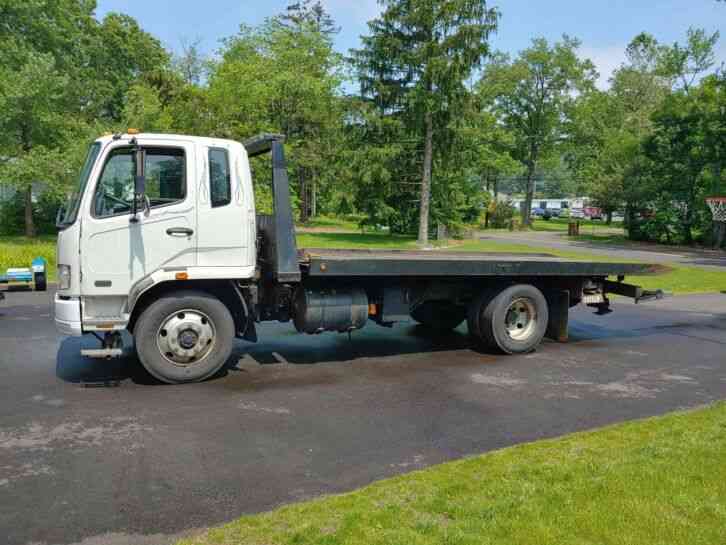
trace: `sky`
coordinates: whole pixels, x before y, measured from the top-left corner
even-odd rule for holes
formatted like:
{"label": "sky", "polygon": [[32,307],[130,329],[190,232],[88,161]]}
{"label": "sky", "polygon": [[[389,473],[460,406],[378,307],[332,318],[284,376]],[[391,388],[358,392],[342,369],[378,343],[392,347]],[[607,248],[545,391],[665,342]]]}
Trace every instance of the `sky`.
{"label": "sky", "polygon": [[[711,33],[720,29],[722,36],[718,46],[718,63],[726,62],[726,3],[712,0],[501,0],[488,3],[500,9],[502,15],[497,33],[491,39],[493,48],[513,54],[527,47],[533,37],[543,36],[549,40],[555,40],[566,34],[582,40],[581,55],[592,59],[601,75],[599,85],[604,88],[612,71],[623,62],[625,47],[634,36],[645,30],[664,43],[683,42],[688,27],[703,28]],[[147,0],[97,0],[97,15],[100,19],[109,12],[125,12],[137,19],[143,28],[158,37],[167,48],[178,51],[183,43],[199,40],[203,50],[211,55],[218,49],[220,39],[234,35],[241,24],[256,25],[268,17],[283,11],[290,2],[286,0]],[[336,38],[336,48],[343,53],[358,46],[360,35],[367,33],[367,22],[381,12],[377,0],[321,0],[341,28]]]}

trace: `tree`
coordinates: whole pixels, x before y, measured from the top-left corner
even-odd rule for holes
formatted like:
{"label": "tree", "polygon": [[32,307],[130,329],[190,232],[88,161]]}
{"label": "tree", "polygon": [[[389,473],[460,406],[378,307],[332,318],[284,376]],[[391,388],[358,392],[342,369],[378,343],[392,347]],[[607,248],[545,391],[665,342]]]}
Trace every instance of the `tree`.
{"label": "tree", "polygon": [[670,47],[666,46],[662,47],[659,52],[659,69],[662,75],[672,78],[676,86],[688,93],[699,77],[716,64],[715,48],[720,36],[718,30],[709,36],[703,29],[688,28],[686,44],[682,45],[677,42]]}
{"label": "tree", "polygon": [[[712,195],[726,195],[726,74],[711,75],[703,81],[699,90],[699,100],[701,115],[701,125],[706,156],[709,164],[709,170],[707,174],[707,194]],[[719,222],[713,222],[713,247],[718,248],[723,246],[726,241],[726,224]]]}
{"label": "tree", "polygon": [[526,185],[526,198],[522,212],[522,225],[529,225],[532,205],[535,189],[534,177],[540,164],[558,148],[565,136],[564,131],[577,95],[590,92],[594,87],[596,73],[593,64],[588,60],[580,60],[576,54],[580,41],[564,36],[562,41],[550,46],[544,38],[538,38],[513,61],[504,55],[497,55],[487,67],[479,84],[479,92],[489,99],[492,109],[514,139],[513,156],[525,167]]}
{"label": "tree", "polygon": [[192,41],[182,39],[181,44],[182,52],[174,56],[172,62],[173,67],[182,78],[187,85],[197,85],[201,84],[206,75],[208,68],[208,61],[204,54],[200,51],[200,46],[201,40],[198,38]]}
{"label": "tree", "polygon": [[283,25],[274,17],[257,28],[242,26],[238,35],[225,42],[221,60],[212,70],[209,80],[208,100],[213,119],[212,134],[240,139],[259,132],[280,132],[288,137],[288,151],[296,195],[294,201],[299,204],[301,221],[306,221],[316,207],[316,195],[320,186],[335,183],[334,139],[342,119],[339,102],[342,58],[333,51],[332,40],[308,23],[292,28]]}
{"label": "tree", "polygon": [[88,0],[30,0],[22,2],[0,0],[0,92],[0,152],[3,183],[11,183],[17,191],[24,193],[25,211],[25,234],[35,236],[32,187],[37,181],[56,186],[68,183],[64,161],[56,160],[70,149],[76,149],[77,139],[86,139],[88,127],[99,123],[112,123],[120,121],[127,90],[135,78],[165,62],[166,54],[156,39],[141,30],[131,17],[112,14],[99,23],[94,16],[95,2]]}
{"label": "tree", "polygon": [[168,132],[173,124],[169,111],[163,105],[157,90],[153,87],[143,82],[139,82],[132,85],[129,89],[126,96],[126,103],[122,114],[125,126],[137,128],[146,132]]}
{"label": "tree", "polygon": [[[492,197],[491,202],[496,203],[499,195],[500,181],[503,177],[518,175],[521,167],[518,162],[512,158],[511,153],[514,143],[510,133],[498,123],[496,116],[488,109],[486,101],[478,94],[474,94],[468,102],[464,124],[459,131],[460,139],[459,144],[466,153],[462,158],[479,180],[480,188],[484,188],[487,194]],[[495,208],[490,205],[485,213],[484,224],[488,228],[491,212]]]}
{"label": "tree", "polygon": [[465,83],[489,53],[488,37],[497,27],[498,13],[481,0],[381,0],[384,10],[380,17],[369,22],[370,35],[362,37],[363,47],[352,52],[352,60],[361,88],[362,97],[373,102],[383,115],[394,115],[402,118],[411,134],[423,143],[418,239],[420,245],[428,244],[429,216],[435,140],[440,140],[452,120],[461,109],[468,92]]}
{"label": "tree", "polygon": [[25,51],[25,60],[17,71],[0,70],[0,137],[2,162],[0,166],[0,178],[24,194],[25,218],[25,236],[35,237],[36,232],[33,214],[33,184],[37,182],[51,182],[55,179],[54,162],[48,161],[49,151],[56,141],[61,140],[72,129],[72,123],[61,114],[66,107],[66,94],[68,78],[58,72],[54,59],[49,55]]}
{"label": "tree", "polygon": [[171,57],[161,45],[158,39],[143,30],[133,18],[127,15],[110,13],[95,27],[85,51],[89,61],[89,67],[81,82],[88,90],[93,108],[88,114],[109,122],[116,122],[120,120],[125,106],[127,90],[137,81],[158,70],[168,69]]}
{"label": "tree", "polygon": [[699,207],[703,211],[703,172],[708,163],[697,98],[687,95],[685,90],[668,97],[661,108],[654,115],[654,130],[645,143],[646,154],[652,161],[652,170],[662,180],[660,208],[675,207],[679,217],[683,241],[687,244],[693,243],[693,231]]}
{"label": "tree", "polygon": [[340,32],[341,28],[337,26],[333,18],[325,9],[320,0],[299,0],[289,5],[288,5],[285,12],[277,17],[278,22],[288,29],[298,30],[302,27],[307,26],[311,27],[328,38]]}

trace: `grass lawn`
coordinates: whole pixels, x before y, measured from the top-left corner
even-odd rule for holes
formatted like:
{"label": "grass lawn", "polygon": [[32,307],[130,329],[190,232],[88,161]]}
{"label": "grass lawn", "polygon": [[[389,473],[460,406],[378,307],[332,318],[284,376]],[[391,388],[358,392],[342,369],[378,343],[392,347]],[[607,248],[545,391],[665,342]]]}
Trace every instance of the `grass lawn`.
{"label": "grass lawn", "polygon": [[623,234],[599,233],[601,234],[586,234],[582,232],[579,236],[572,238],[575,240],[597,243],[607,245],[613,245],[632,246],[644,243],[635,242],[629,239]]}
{"label": "grass lawn", "polygon": [[298,248],[334,248],[357,249],[412,249],[416,247],[416,238],[412,236],[382,234],[376,233],[342,233],[324,232],[322,233],[298,233],[296,237]]}
{"label": "grass lawn", "polygon": [[[552,218],[551,220],[535,219],[531,227],[533,231],[562,231],[567,232],[570,218]],[[580,221],[580,230],[583,234],[595,232],[619,230],[623,229],[623,223],[614,223],[608,226],[604,221],[596,221],[581,219],[576,221]]]}
{"label": "grass lawn", "polygon": [[298,225],[298,227],[307,228],[317,228],[344,231],[360,232],[361,230],[359,223],[363,218],[363,216],[350,215],[343,217],[317,216],[304,224]]}
{"label": "grass lawn", "polygon": [[181,541],[179,545],[289,545],[462,544],[571,544],[575,545],[666,544],[712,545],[726,542],[726,404],[721,403],[699,410],[617,425],[599,430],[514,447],[442,465],[380,482],[354,492],[284,507],[270,513],[248,516],[194,538]]}
{"label": "grass lawn", "polygon": [[56,237],[52,235],[48,236],[41,236],[35,239],[30,239],[21,236],[13,237],[0,236],[0,274],[4,274],[7,268],[11,267],[14,268],[29,267],[33,259],[37,257],[42,257],[46,259],[48,263],[48,271],[49,280],[54,280],[56,275]]}

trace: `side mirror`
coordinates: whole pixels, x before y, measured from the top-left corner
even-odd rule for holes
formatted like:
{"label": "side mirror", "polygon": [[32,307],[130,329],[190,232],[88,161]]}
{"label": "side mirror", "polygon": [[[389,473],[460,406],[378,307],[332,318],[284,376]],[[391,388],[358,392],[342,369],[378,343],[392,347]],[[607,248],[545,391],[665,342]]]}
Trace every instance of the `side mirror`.
{"label": "side mirror", "polygon": [[132,214],[130,220],[133,223],[138,222],[138,202],[145,203],[145,151],[137,146],[134,148],[134,165],[135,169],[134,176],[134,196],[132,206]]}
{"label": "side mirror", "polygon": [[135,170],[134,191],[137,197],[143,197],[145,194],[145,151],[142,149],[136,149],[134,153]]}
{"label": "side mirror", "polygon": [[64,218],[66,214],[66,206],[64,205],[60,205],[57,211],[55,222],[56,227],[59,228],[63,227],[62,221]]}

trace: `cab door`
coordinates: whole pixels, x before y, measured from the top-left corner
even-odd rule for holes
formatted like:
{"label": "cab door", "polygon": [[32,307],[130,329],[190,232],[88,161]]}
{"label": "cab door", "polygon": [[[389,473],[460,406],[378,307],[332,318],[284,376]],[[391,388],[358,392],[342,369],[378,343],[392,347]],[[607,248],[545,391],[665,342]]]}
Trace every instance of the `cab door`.
{"label": "cab door", "polygon": [[228,269],[230,277],[240,275],[240,269],[254,266],[254,225],[247,221],[250,217],[254,220],[254,200],[245,175],[249,170],[247,163],[242,161],[246,157],[240,144],[228,141],[211,141],[206,145],[199,145],[198,163],[203,174],[200,178],[198,197],[198,249],[197,258],[199,267],[211,267]]}
{"label": "cab door", "polygon": [[132,217],[132,208],[134,189],[134,169],[133,150],[128,141],[120,141],[105,151],[103,161],[82,226],[81,287],[83,295],[127,295],[134,284],[146,276],[162,268],[192,267],[196,265],[196,227],[194,170],[195,152],[193,143],[176,140],[151,139],[139,138],[138,144],[145,150],[146,195],[149,206]]}

